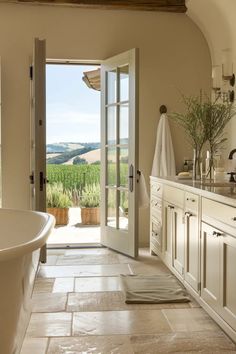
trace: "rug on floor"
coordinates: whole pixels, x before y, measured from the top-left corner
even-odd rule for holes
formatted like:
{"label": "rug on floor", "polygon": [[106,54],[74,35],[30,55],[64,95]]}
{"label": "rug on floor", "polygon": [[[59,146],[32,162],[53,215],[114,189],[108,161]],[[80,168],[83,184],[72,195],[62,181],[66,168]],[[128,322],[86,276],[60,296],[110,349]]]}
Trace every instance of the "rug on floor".
{"label": "rug on floor", "polygon": [[171,303],[190,302],[190,297],[189,299],[186,289],[182,285],[177,279],[177,278],[170,274],[160,274],[158,275],[120,275],[122,288],[125,294],[126,302],[127,304],[138,303],[148,303],[152,304],[163,303]]}

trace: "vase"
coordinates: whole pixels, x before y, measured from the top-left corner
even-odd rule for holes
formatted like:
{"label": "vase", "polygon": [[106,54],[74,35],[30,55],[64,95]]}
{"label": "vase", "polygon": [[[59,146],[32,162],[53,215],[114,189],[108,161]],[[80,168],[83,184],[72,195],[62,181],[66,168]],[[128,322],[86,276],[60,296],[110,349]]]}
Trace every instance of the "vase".
{"label": "vase", "polygon": [[200,150],[194,149],[193,152],[193,174],[192,176],[193,180],[201,180],[202,178],[202,154]]}
{"label": "vase", "polygon": [[208,162],[208,166],[206,166],[206,179],[213,180],[214,178],[215,161],[213,153],[209,153],[209,157],[207,157]]}

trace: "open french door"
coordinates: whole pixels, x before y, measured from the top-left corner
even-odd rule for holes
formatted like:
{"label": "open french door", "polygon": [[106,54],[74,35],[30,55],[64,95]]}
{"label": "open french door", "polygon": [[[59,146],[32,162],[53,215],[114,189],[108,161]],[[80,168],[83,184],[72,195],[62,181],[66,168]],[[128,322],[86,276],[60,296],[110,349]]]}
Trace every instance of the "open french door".
{"label": "open french door", "polygon": [[138,198],[137,178],[138,160],[138,115],[137,86],[138,57],[137,49],[136,48],[106,60],[101,64],[101,97],[102,101],[101,138],[101,243],[106,246],[129,256],[134,257],[138,256]]}
{"label": "open french door", "polygon": [[[34,42],[33,59],[33,63],[30,69],[31,87],[31,173],[30,177],[31,189],[31,209],[38,211],[46,211],[46,71],[45,73],[46,65],[46,40],[40,40],[36,38]],[[41,261],[46,263],[46,245],[41,250]]]}

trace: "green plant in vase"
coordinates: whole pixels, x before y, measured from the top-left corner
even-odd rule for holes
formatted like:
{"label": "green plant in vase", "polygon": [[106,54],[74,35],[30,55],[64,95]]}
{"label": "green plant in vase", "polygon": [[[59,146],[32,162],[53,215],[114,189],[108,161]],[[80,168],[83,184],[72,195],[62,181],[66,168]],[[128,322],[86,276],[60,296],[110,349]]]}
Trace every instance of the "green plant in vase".
{"label": "green plant in vase", "polygon": [[200,174],[203,147],[208,143],[210,154],[209,167],[206,173],[212,179],[212,172],[214,168],[214,154],[221,148],[222,148],[227,139],[224,135],[224,129],[229,121],[236,113],[232,103],[218,103],[216,99],[214,102],[206,95],[203,96],[201,91],[199,96],[191,96],[187,97],[183,95],[183,102],[186,107],[185,113],[173,113],[170,115],[175,121],[183,127],[187,135],[189,141],[194,150],[194,164],[193,179],[197,179]]}
{"label": "green plant in vase", "polygon": [[206,170],[206,176],[211,179],[213,178],[213,172],[215,167],[214,164],[214,156],[219,150],[223,148],[225,143],[227,140],[224,130],[226,126],[231,119],[236,114],[235,109],[232,103],[217,103],[217,99],[215,102],[207,101],[207,118],[205,123],[205,127],[206,135],[209,147],[210,156],[209,161],[209,167],[207,172]]}
{"label": "green plant in vase", "polygon": [[174,119],[185,131],[189,142],[192,147],[194,152],[193,171],[193,179],[196,179],[200,174],[201,156],[203,147],[207,140],[205,125],[205,122],[207,118],[207,112],[204,100],[200,92],[200,96],[189,96],[189,97],[182,95],[182,99],[186,109],[184,113],[179,113],[175,112],[170,114],[170,117]]}

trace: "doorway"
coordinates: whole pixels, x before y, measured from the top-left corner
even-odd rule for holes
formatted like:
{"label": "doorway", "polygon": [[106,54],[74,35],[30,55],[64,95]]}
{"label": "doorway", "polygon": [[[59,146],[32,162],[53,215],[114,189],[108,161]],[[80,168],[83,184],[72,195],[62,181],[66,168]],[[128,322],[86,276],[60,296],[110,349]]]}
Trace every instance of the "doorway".
{"label": "doorway", "polygon": [[100,244],[100,165],[101,161],[100,122],[100,85],[95,84],[100,80],[100,64],[89,64],[70,62],[48,62],[46,66],[46,159],[47,181],[46,196],[47,210],[56,217],[56,226],[54,231],[50,236],[47,242],[47,247],[78,247],[95,246]]}

